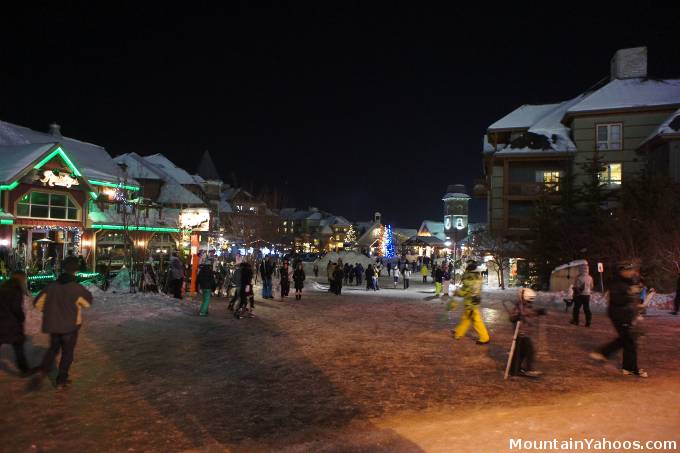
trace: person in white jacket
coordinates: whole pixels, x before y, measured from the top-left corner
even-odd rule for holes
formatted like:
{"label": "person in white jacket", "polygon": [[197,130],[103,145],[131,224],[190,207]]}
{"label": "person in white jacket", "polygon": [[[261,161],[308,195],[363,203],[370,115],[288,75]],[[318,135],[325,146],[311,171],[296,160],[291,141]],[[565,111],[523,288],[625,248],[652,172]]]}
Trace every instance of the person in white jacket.
{"label": "person in white jacket", "polygon": [[396,288],[399,282],[401,275],[399,268],[396,266],[395,266],[393,274],[394,287]]}

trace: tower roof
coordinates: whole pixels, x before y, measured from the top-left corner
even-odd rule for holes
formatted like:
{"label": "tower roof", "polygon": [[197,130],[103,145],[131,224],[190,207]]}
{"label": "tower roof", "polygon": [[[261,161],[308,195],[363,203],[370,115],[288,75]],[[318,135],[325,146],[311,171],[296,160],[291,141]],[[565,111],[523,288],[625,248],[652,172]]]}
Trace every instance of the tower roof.
{"label": "tower roof", "polygon": [[219,174],[208,150],[206,150],[203,155],[197,169],[197,174],[204,178],[206,180],[221,180]]}

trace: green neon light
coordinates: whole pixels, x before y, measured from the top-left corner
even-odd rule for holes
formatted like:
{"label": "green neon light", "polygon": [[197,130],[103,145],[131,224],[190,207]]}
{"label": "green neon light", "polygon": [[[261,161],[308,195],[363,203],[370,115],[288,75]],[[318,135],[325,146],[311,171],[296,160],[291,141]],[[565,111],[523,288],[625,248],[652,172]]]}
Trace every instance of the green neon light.
{"label": "green neon light", "polygon": [[128,226],[126,227],[122,225],[113,225],[97,224],[93,224],[92,228],[107,230],[123,230],[136,231],[159,232],[176,233],[180,232],[180,228],[151,227],[139,226]]}
{"label": "green neon light", "polygon": [[107,187],[120,188],[127,190],[135,191],[139,191],[140,189],[139,187],[127,185],[118,184],[114,183],[95,180],[88,180],[89,183],[93,185],[103,186]]}
{"label": "green neon light", "polygon": [[89,192],[90,195],[93,200],[97,200],[98,198],[98,194],[94,192]]}
{"label": "green neon light", "polygon": [[12,190],[18,186],[19,185],[19,181],[18,180],[8,185],[0,185],[0,190]]}
{"label": "green neon light", "polygon": [[71,170],[76,177],[82,177],[82,175],[78,169],[66,154],[61,147],[57,147],[57,148],[42,160],[34,167],[37,171],[38,170],[58,154]]}
{"label": "green neon light", "polygon": [[0,219],[0,225],[10,225],[14,224],[14,220],[12,219]]}

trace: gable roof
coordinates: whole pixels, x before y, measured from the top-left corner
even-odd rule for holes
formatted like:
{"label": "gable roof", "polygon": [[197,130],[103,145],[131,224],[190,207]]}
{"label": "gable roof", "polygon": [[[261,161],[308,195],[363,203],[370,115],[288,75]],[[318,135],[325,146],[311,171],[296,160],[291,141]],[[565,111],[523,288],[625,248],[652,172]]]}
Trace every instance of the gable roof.
{"label": "gable roof", "polygon": [[561,104],[551,104],[535,105],[525,104],[506,115],[488,127],[489,132],[495,132],[519,129],[527,129],[536,123],[541,118]]}
{"label": "gable roof", "polygon": [[165,156],[161,154],[153,154],[155,155],[145,156],[144,159],[156,165],[178,182],[180,184],[185,185],[193,185],[197,183],[192,176],[185,170],[177,166]]}
{"label": "gable roof", "polygon": [[2,161],[2,165],[0,165],[0,183],[8,184],[14,181],[20,173],[58,144],[54,143],[46,143],[44,144],[35,144],[13,145],[10,146],[0,145],[0,158]]}
{"label": "gable roof", "polygon": [[137,179],[164,180],[171,178],[167,174],[158,167],[143,158],[136,153],[132,152],[133,153],[127,153],[114,157],[114,161],[120,164],[125,164],[127,167],[127,174],[131,177]]}
{"label": "gable roof", "polygon": [[[0,121],[0,146],[37,145],[61,145],[74,164],[86,179],[102,180],[108,182],[119,183],[124,176],[122,172],[105,149],[97,145],[63,136],[57,136],[33,130],[29,128],[2,121]],[[6,152],[13,152],[6,148]]]}
{"label": "gable roof", "polygon": [[433,236],[443,240],[447,237],[444,232],[444,223],[442,222],[428,220],[424,220],[418,230],[418,236],[422,236],[425,232],[429,232]]}
{"label": "gable roof", "polygon": [[651,134],[638,146],[641,148],[658,138],[667,138],[671,139],[680,138],[680,108],[674,112]]}
{"label": "gable roof", "polygon": [[646,78],[632,78],[628,79],[615,79],[598,89],[590,93],[582,100],[568,109],[567,115],[604,111],[630,109],[646,107],[654,107],[680,105],[680,79],[674,79],[658,80]]}

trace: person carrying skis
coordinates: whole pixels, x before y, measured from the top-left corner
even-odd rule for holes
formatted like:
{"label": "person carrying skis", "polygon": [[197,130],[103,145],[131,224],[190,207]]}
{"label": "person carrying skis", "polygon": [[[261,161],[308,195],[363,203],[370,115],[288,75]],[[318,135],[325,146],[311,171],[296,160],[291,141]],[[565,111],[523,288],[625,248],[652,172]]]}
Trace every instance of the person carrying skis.
{"label": "person carrying skis", "polygon": [[[458,325],[454,331],[454,337],[457,341],[465,335],[471,324],[479,336],[479,338],[476,343],[482,345],[489,343],[490,340],[488,332],[483,322],[480,311],[482,280],[481,272],[479,272],[477,262],[472,260],[467,263],[466,270],[463,276],[461,285],[454,294],[459,298],[462,298],[465,306],[463,315]],[[449,305],[449,310],[455,309],[456,304],[455,299]]]}
{"label": "person carrying skis", "polygon": [[295,289],[295,294],[296,300],[301,300],[302,296],[302,292],[304,285],[304,281],[306,277],[305,274],[302,262],[299,262],[293,274],[294,285]]}
{"label": "person carrying skis", "polygon": [[535,355],[535,350],[531,338],[531,333],[536,323],[530,319],[545,314],[545,309],[534,309],[533,304],[537,295],[535,291],[529,288],[521,288],[518,295],[519,300],[510,313],[510,320],[517,328],[517,323],[519,322],[514,350],[510,366],[510,374],[514,376],[537,377],[542,374],[540,371],[534,370],[533,366]]}

